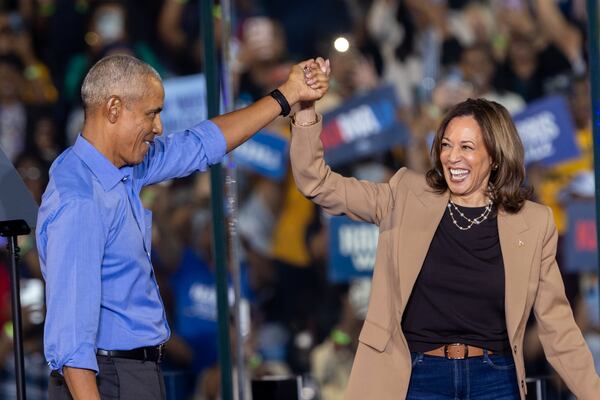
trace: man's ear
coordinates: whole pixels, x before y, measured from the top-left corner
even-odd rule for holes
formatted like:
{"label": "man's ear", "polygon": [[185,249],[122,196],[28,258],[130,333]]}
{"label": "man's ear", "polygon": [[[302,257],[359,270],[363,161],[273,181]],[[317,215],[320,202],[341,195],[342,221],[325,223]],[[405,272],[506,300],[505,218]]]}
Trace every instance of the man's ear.
{"label": "man's ear", "polygon": [[121,114],[123,106],[122,101],[118,96],[111,96],[105,104],[105,108],[106,116],[110,123],[115,124]]}

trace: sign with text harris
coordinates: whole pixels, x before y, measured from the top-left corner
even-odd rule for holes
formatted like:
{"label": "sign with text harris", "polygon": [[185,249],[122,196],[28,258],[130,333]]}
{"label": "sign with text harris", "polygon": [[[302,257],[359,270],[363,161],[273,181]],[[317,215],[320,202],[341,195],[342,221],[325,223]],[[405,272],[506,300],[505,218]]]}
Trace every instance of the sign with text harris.
{"label": "sign with text harris", "polygon": [[350,281],[357,278],[364,277],[371,277],[374,266],[379,232],[376,225],[367,223],[354,221],[345,216],[334,216],[329,221],[329,250],[328,271],[329,281],[338,283]]}
{"label": "sign with text harris", "polygon": [[552,96],[533,102],[522,112],[513,117],[517,129],[525,149],[525,165],[538,162],[544,166],[551,166],[560,162],[579,156],[580,152],[575,140],[575,130],[569,107],[565,100],[559,96]]}
{"label": "sign with text harris", "polygon": [[326,162],[333,167],[354,161],[362,157],[378,153],[400,144],[405,144],[408,140],[408,131],[405,125],[399,122],[396,116],[396,110],[398,105],[393,86],[383,86],[365,94],[351,99],[338,108],[324,115],[324,122],[321,137],[324,148]]}
{"label": "sign with text harris", "polygon": [[234,156],[234,161],[242,168],[259,174],[275,181],[281,181],[285,176],[287,169],[287,162],[289,154],[288,149],[288,140],[275,133],[271,133],[266,131],[260,131],[250,139],[239,147],[233,152]]}

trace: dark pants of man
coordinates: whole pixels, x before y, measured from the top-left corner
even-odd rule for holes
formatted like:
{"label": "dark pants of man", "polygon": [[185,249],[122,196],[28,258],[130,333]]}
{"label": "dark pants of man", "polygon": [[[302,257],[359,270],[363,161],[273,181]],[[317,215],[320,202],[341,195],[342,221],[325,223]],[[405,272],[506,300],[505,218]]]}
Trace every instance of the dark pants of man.
{"label": "dark pants of man", "polygon": [[[102,400],[165,400],[164,380],[158,363],[150,361],[143,361],[101,356],[97,356],[99,371],[97,378],[98,389]],[[49,400],[69,400],[73,399],[69,391],[64,377],[53,372],[50,377],[48,389]]]}

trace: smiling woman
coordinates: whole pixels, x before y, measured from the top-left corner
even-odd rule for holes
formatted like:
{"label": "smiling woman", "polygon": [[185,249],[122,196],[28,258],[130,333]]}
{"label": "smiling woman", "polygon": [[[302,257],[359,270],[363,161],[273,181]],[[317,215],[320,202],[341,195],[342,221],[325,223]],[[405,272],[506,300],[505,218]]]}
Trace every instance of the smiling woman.
{"label": "smiling woman", "polygon": [[[525,324],[533,310],[539,329],[539,336],[548,360],[578,399],[595,400],[600,392],[600,379],[595,371],[591,354],[573,318],[556,261],[557,235],[550,208],[528,201],[530,190],[523,186],[525,176],[523,147],[509,114],[500,104],[482,99],[470,99],[453,107],[445,117],[436,134],[431,152],[434,166],[424,177],[402,167],[386,184],[341,177],[325,165],[320,135],[323,122],[307,109],[303,110],[302,121],[292,127],[290,158],[295,180],[300,191],[330,214],[341,215],[379,225],[379,238],[369,306],[345,396],[345,400],[446,399],[451,398],[524,400],[526,393],[523,351]],[[317,121],[304,127],[303,121]]]}
{"label": "smiling woman", "polygon": [[431,153],[434,166],[426,175],[428,185],[440,194],[449,189],[452,200],[466,206],[481,206],[490,201],[497,207],[509,212],[518,212],[532,193],[530,188],[522,186],[525,179],[524,152],[523,145],[512,120],[506,109],[499,104],[481,99],[469,99],[450,110],[441,123],[434,138]]}
{"label": "smiling woman", "polygon": [[451,200],[460,205],[473,207],[482,206],[490,202],[488,195],[488,185],[493,163],[485,144],[478,122],[471,116],[455,117],[448,125],[441,142],[440,160],[448,187],[451,193]]}

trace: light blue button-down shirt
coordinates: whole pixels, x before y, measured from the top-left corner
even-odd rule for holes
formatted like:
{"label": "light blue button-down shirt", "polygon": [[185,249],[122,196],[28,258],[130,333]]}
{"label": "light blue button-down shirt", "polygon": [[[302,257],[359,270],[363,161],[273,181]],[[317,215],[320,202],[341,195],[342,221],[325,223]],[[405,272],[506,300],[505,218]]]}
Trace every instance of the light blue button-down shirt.
{"label": "light blue button-down shirt", "polygon": [[46,299],[47,311],[44,336],[45,356],[52,369],[61,371],[64,366],[97,370],[96,349],[125,350],[164,343],[169,338],[170,332],[150,260],[152,212],[143,208],[139,195],[142,187],[168,179],[185,176],[219,162],[226,151],[225,139],[217,126],[208,120],[186,131],[156,138],[142,163],[132,167],[117,168],[80,135],[75,144],[56,159],[50,170],[50,181],[44,194],[38,216],[37,241],[42,270],[46,283]]}

